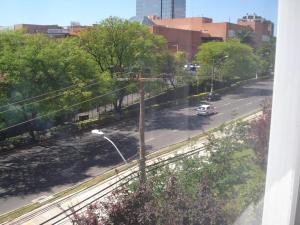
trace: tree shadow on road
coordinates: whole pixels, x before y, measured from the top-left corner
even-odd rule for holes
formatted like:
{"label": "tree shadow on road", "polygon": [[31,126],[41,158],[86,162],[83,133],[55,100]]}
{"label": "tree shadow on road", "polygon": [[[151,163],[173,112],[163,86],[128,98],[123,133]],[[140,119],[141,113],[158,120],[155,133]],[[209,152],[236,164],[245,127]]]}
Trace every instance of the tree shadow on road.
{"label": "tree shadow on road", "polygon": [[[90,177],[86,172],[90,167],[102,167],[115,166],[123,161],[111,144],[96,136],[97,137],[87,134],[82,137],[69,138],[66,140],[60,140],[55,143],[49,143],[50,147],[44,146],[36,146],[28,150],[24,149],[19,151],[13,155],[1,156],[0,161],[0,198],[5,198],[13,196],[19,196],[48,191],[53,187],[59,185],[74,184],[84,180]],[[136,154],[138,147],[138,140],[134,137],[122,135],[112,135],[110,137],[116,144],[126,158],[131,157]]]}
{"label": "tree shadow on road", "polygon": [[257,97],[261,96],[264,97],[272,96],[273,92],[272,89],[258,88],[246,87],[242,87],[244,88],[240,88],[239,91],[234,91],[236,92],[230,93],[234,95],[234,99],[247,98],[258,96]]}
{"label": "tree shadow on road", "polygon": [[148,131],[160,129],[165,129],[185,131],[200,130],[206,125],[207,125],[211,122],[210,116],[197,116],[195,109],[196,104],[187,104],[185,105],[177,106],[168,111],[168,109],[159,111],[153,110],[147,113],[146,125],[146,130]]}

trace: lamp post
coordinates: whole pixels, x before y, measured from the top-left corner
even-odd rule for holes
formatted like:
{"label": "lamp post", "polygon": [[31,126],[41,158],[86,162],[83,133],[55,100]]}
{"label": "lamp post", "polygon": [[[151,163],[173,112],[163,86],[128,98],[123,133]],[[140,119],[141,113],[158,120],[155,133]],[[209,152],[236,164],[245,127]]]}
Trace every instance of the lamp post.
{"label": "lamp post", "polygon": [[92,132],[90,133],[98,135],[102,137],[111,143],[117,151],[119,155],[120,155],[122,159],[127,165],[128,162],[127,161],[122,154],[115,144],[114,144],[112,140],[111,141],[108,137],[107,138],[101,130],[94,129],[96,130],[92,130]]}
{"label": "lamp post", "polygon": [[214,57],[212,60],[212,69],[211,82],[211,86],[210,93],[213,93],[214,85],[215,69],[216,64],[219,64],[227,58],[228,58],[228,55],[223,55],[225,56],[220,57],[216,63],[216,61]]}

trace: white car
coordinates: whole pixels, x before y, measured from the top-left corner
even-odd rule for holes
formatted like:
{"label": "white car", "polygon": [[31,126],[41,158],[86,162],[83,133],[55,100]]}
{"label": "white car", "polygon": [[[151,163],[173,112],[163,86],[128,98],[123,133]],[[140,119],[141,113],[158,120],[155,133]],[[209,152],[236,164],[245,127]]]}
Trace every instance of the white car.
{"label": "white car", "polygon": [[206,104],[208,105],[200,105],[200,106],[196,108],[197,114],[197,115],[201,116],[205,116],[212,115],[217,113],[216,107],[215,107],[210,104]]}

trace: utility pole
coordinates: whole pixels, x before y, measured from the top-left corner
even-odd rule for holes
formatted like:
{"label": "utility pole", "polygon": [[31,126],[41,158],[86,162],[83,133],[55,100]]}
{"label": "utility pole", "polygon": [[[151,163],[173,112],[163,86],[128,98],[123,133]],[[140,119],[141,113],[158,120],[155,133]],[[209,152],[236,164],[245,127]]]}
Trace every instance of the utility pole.
{"label": "utility pole", "polygon": [[140,75],[139,79],[139,83],[140,101],[140,105],[139,124],[139,139],[140,143],[139,156],[140,156],[139,161],[140,179],[140,183],[143,184],[145,183],[146,179],[146,171],[145,144],[145,102],[144,81],[142,77]]}
{"label": "utility pole", "polygon": [[159,78],[161,77],[155,78],[144,78],[141,73],[137,76],[136,76],[129,78],[120,78],[119,80],[121,81],[126,80],[130,80],[137,81],[139,84],[139,95],[140,93],[139,99],[140,104],[139,121],[139,146],[140,144],[139,151],[139,166],[140,184],[144,184],[146,181],[146,162],[145,141],[145,99],[144,82],[147,81],[152,81],[163,80],[166,78]]}

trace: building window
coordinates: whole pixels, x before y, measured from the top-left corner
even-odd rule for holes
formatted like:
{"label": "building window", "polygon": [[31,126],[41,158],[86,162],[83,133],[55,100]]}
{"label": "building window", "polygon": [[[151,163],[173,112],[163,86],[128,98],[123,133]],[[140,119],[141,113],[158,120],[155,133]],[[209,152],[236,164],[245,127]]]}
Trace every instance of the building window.
{"label": "building window", "polygon": [[236,35],[235,31],[233,30],[228,30],[228,37],[230,38],[234,38]]}
{"label": "building window", "polygon": [[269,42],[270,40],[270,36],[266,35],[262,35],[262,42]]}

